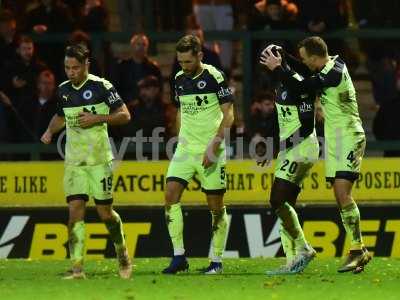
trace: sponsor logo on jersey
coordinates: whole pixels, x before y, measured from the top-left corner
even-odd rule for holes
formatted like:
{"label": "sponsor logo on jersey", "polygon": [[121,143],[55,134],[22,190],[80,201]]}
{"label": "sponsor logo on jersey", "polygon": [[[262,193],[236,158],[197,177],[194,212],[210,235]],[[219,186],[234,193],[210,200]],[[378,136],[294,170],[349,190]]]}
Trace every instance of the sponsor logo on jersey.
{"label": "sponsor logo on jersey", "polygon": [[312,104],[308,104],[305,102],[304,102],[300,105],[299,109],[301,114],[302,113],[311,112],[313,109]]}
{"label": "sponsor logo on jersey", "polygon": [[225,88],[221,87],[217,94],[219,98],[222,98],[227,97],[233,95],[233,92],[231,88],[229,87]]}
{"label": "sponsor logo on jersey", "polygon": [[198,96],[197,95],[195,99],[196,99],[197,106],[201,106],[203,104],[201,103],[207,104],[210,102],[207,100],[207,96],[205,96],[202,98]]}
{"label": "sponsor logo on jersey", "polygon": [[86,100],[88,100],[92,98],[93,94],[94,93],[90,90],[87,90],[83,92],[83,98]]}
{"label": "sponsor logo on jersey", "polygon": [[283,91],[281,95],[282,100],[286,100],[287,96],[287,91]]}
{"label": "sponsor logo on jersey", "polygon": [[197,83],[197,87],[200,89],[204,89],[206,86],[206,82],[203,80],[202,80]]}
{"label": "sponsor logo on jersey", "polygon": [[113,91],[115,92],[111,92],[110,97],[109,95],[108,100],[109,104],[112,104],[120,100],[121,99],[117,91]]}
{"label": "sponsor logo on jersey", "polygon": [[69,95],[62,95],[62,98],[66,101],[68,101]]}

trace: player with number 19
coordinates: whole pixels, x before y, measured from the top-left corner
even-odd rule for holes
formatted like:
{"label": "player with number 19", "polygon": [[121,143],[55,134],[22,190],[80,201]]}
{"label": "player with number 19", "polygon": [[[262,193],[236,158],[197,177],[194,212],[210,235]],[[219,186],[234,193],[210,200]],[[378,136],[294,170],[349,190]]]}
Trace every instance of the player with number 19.
{"label": "player with number 19", "polygon": [[69,236],[69,250],[72,263],[72,268],[64,278],[69,279],[75,279],[86,278],[83,269],[83,261],[85,250],[85,224],[84,220],[86,203],[92,195],[96,206],[97,212],[109,231],[112,242],[113,241],[119,262],[119,273],[122,278],[130,278],[132,268],[126,245],[120,216],[112,208],[112,163],[113,157],[107,131],[107,125],[120,125],[129,122],[130,114],[114,87],[105,79],[89,74],[89,50],[80,44],[67,47],[64,62],[65,70],[68,80],[60,84],[58,88],[58,109],[41,139],[42,143],[49,144],[56,133],[60,131],[66,126],[66,138],[64,188],[69,209],[69,220],[68,224]]}

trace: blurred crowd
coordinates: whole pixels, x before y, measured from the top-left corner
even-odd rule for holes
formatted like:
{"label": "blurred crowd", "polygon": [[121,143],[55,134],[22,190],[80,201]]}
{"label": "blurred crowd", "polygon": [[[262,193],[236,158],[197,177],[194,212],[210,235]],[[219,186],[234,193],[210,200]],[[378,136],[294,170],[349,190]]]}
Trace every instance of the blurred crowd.
{"label": "blurred crowd", "polygon": [[[143,130],[143,136],[150,135],[155,127],[166,127],[166,137],[176,136],[175,121],[175,109],[171,102],[170,89],[171,80],[179,69],[176,59],[171,62],[169,74],[163,74],[158,63],[149,58],[152,41],[142,32],[151,31],[182,31],[197,35],[203,43],[204,61],[224,70],[229,78],[235,78],[235,70],[240,64],[239,56],[240,44],[231,40],[211,42],[204,39],[204,31],[229,31],[234,29],[257,31],[282,30],[299,30],[319,35],[347,28],[388,28],[399,27],[400,23],[397,12],[400,7],[400,1],[394,0],[377,1],[373,0],[263,0],[256,1],[236,0],[194,0],[190,1],[168,0],[38,0],[34,1],[8,0],[1,1],[0,18],[0,143],[37,143],[56,109],[55,91],[58,84],[65,80],[63,65],[64,47],[69,44],[84,43],[91,49],[90,69],[93,74],[106,78],[112,82],[134,116],[128,125],[109,129],[113,137],[119,139],[125,136],[134,136],[138,130]],[[327,39],[331,54],[337,53],[344,57],[354,75],[364,74],[371,80],[376,114],[373,126],[374,137],[381,140],[400,140],[400,134],[395,124],[400,125],[396,115],[400,108],[399,93],[400,89],[399,40],[360,40],[349,42],[344,39]],[[257,60],[261,49],[271,41],[254,40],[252,47],[252,63],[254,71],[253,100],[248,124],[237,123],[234,130],[249,139],[254,136],[272,136],[276,133],[275,101],[267,73],[259,69]],[[92,36],[112,29],[131,33],[129,54],[122,56],[114,53],[109,42],[92,43]],[[292,40],[273,40],[291,52],[295,53],[296,45]],[[63,33],[68,35],[66,41],[46,38],[46,34]],[[322,135],[323,116],[317,114],[317,131]]]}

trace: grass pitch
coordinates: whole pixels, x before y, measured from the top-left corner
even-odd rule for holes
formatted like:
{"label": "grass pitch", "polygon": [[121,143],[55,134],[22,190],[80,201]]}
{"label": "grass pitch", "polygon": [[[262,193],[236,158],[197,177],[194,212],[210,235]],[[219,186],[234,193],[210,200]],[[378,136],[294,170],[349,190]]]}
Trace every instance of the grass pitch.
{"label": "grass pitch", "polygon": [[231,300],[258,299],[310,300],[319,299],[324,300],[371,299],[400,300],[400,259],[374,258],[363,273],[357,274],[348,273],[342,274],[336,273],[339,259],[315,259],[303,274],[271,277],[264,275],[266,270],[276,268],[285,261],[281,259],[225,259],[224,264],[224,275],[207,275],[198,274],[197,269],[208,265],[208,259],[189,259],[190,272],[177,275],[161,275],[159,271],[168,265],[169,259],[165,258],[135,259],[133,276],[131,280],[123,280],[117,277],[116,261],[111,259],[96,261],[87,261],[85,265],[87,280],[62,280],[61,275],[69,266],[69,261],[0,260],[0,299],[9,300],[13,299],[54,300],[66,299],[71,300],[106,300],[113,299],[130,300],[153,299],[191,300],[202,299],[227,299]]}

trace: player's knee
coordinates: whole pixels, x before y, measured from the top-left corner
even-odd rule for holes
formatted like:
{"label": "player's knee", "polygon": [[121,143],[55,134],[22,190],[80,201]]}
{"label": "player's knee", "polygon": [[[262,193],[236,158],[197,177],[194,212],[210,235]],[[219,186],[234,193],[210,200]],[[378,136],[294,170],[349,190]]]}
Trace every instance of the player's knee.
{"label": "player's knee", "polygon": [[109,210],[98,210],[98,214],[101,221],[104,222],[110,222],[114,220],[115,218],[113,214],[111,209]]}
{"label": "player's knee", "polygon": [[351,194],[344,192],[340,192],[335,194],[336,200],[339,204],[341,207],[345,206],[353,201]]}
{"label": "player's knee", "polygon": [[165,193],[165,204],[169,206],[175,204],[179,202],[179,193],[172,189],[167,189]]}
{"label": "player's knee", "polygon": [[280,199],[273,197],[271,197],[270,202],[271,207],[273,211],[275,211],[280,207],[281,207],[284,202]]}
{"label": "player's knee", "polygon": [[104,213],[106,214],[100,214],[99,216],[102,222],[110,222],[114,221],[115,218],[114,217],[112,214]]}

